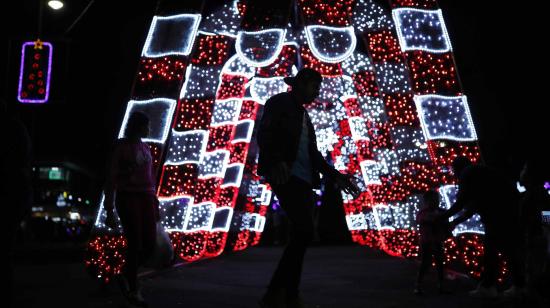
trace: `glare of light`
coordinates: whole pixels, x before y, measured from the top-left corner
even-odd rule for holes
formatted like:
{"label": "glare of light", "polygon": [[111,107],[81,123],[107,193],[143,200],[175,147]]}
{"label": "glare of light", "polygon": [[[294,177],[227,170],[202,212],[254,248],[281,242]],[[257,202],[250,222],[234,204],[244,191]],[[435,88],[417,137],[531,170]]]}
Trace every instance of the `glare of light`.
{"label": "glare of light", "polygon": [[48,6],[53,9],[56,10],[57,10],[61,9],[64,5],[65,4],[61,1],[55,0],[50,0],[52,1],[48,1]]}

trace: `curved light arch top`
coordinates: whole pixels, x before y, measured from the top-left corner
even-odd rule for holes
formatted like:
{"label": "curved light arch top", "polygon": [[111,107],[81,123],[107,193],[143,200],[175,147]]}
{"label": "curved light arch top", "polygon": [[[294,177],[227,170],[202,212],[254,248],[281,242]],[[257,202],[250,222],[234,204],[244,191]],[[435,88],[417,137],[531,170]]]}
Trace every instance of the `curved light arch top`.
{"label": "curved light arch top", "polygon": [[237,36],[236,45],[236,51],[242,61],[251,66],[256,67],[263,67],[273,63],[283,48],[286,30],[275,28],[258,31],[239,31]]}
{"label": "curved light arch top", "polygon": [[333,27],[321,25],[311,25],[305,27],[307,42],[311,50],[315,57],[323,62],[330,63],[338,63],[348,58],[353,52],[357,44],[353,26],[345,27]]}

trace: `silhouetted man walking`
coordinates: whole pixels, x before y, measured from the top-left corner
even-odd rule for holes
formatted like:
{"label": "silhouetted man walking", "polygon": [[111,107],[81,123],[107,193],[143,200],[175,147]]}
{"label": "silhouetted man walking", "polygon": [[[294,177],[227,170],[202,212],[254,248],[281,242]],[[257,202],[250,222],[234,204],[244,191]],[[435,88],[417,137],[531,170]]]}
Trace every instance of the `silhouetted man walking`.
{"label": "silhouetted man walking", "polygon": [[447,218],[460,213],[451,223],[451,228],[465,221],[475,213],[479,214],[485,228],[483,270],[480,283],[476,289],[470,292],[472,297],[493,298],[497,297],[496,283],[498,274],[498,253],[502,252],[509,260],[514,286],[503,293],[507,296],[515,295],[524,285],[524,272],[522,266],[520,248],[521,243],[520,236],[518,214],[518,193],[512,181],[499,172],[486,166],[472,164],[466,157],[458,157],[453,162],[453,172],[458,181],[458,192],[455,204],[442,217]]}
{"label": "silhouetted man walking", "polygon": [[320,180],[319,173],[331,178],[340,189],[352,194],[358,193],[358,187],[351,181],[350,177],[340,173],[326,162],[317,148],[314,128],[303,105],[310,103],[318,97],[322,80],[322,76],[316,70],[304,68],[294,77],[285,77],[285,82],[292,87],[292,91],[278,94],[267,100],[258,133],[259,156],[258,173],[268,180],[290,222],[291,232],[288,244],[280,260],[266,293],[260,302],[261,307],[304,307],[298,291],[302,269],[303,260],[306,248],[312,238],[314,230],[312,213],[314,202],[312,189],[319,186]]}

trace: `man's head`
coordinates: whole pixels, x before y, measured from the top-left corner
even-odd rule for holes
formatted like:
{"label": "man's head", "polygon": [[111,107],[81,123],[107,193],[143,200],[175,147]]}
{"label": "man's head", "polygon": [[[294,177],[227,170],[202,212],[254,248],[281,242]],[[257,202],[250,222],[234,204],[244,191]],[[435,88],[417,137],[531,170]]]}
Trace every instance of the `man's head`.
{"label": "man's head", "polygon": [[423,207],[425,209],[431,209],[438,208],[439,206],[439,194],[437,191],[433,190],[430,190],[426,192],[422,195]]}
{"label": "man's head", "polygon": [[469,166],[473,164],[472,163],[468,158],[463,156],[459,156],[453,160],[452,165],[453,173],[455,177],[459,177],[463,170]]}
{"label": "man's head", "polygon": [[322,80],[322,77],[320,73],[313,69],[307,68],[303,68],[293,77],[288,77],[284,78],[285,83],[286,83],[292,87],[292,91],[296,92],[302,100],[302,104],[306,104],[310,103],[318,97]]}

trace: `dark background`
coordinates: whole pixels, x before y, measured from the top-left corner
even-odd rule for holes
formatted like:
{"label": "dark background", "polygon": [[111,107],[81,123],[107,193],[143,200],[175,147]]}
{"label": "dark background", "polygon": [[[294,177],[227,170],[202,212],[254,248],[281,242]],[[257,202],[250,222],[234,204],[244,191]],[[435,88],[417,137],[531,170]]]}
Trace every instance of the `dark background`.
{"label": "dark background", "polygon": [[[156,1],[118,1],[96,0],[73,28],[66,32],[90,1],[83,0],[65,1],[65,7],[58,12],[44,7],[41,39],[54,42],[54,61],[51,102],[43,105],[28,105],[16,104],[17,68],[21,40],[34,40],[38,35],[39,0],[20,0],[1,10],[2,18],[0,56],[2,82],[0,86],[1,95],[27,124],[33,139],[35,160],[70,160],[93,170],[100,180],[103,175],[106,156],[117,134],[135,75],[140,54],[150,22],[155,11]],[[460,76],[473,115],[485,160],[490,164],[510,167],[511,172],[516,172],[524,158],[531,153],[546,157],[548,103],[547,98],[547,61],[543,12],[529,1],[506,4],[500,1],[440,0],[440,4],[449,31]]]}

